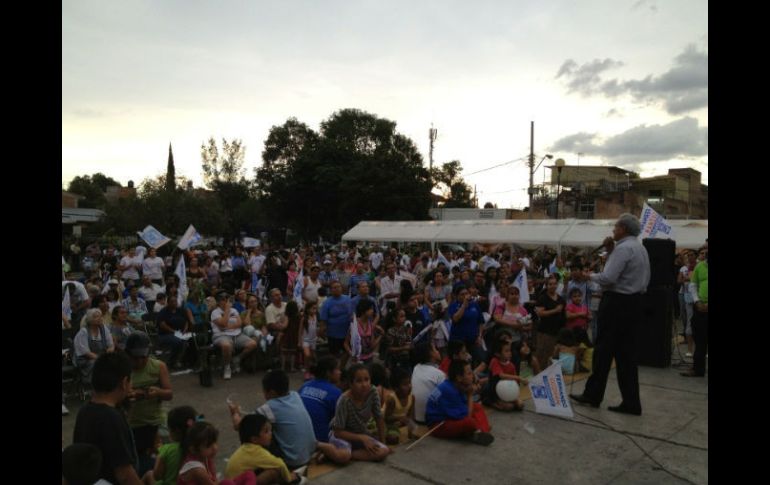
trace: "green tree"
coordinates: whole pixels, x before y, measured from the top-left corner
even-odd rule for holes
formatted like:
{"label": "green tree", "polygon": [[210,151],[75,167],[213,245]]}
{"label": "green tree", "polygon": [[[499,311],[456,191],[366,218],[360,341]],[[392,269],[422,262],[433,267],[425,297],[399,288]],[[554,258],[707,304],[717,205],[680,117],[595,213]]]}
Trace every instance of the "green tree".
{"label": "green tree", "polygon": [[175,182],[176,178],[175,173],[175,169],[171,143],[169,145],[169,152],[167,166],[166,180],[165,190],[173,192],[176,188]]}
{"label": "green tree", "polygon": [[440,167],[433,170],[433,180],[439,184],[444,185],[441,188],[446,201],[442,206],[448,208],[472,208],[476,207],[473,196],[473,192],[470,186],[466,184],[460,175],[463,170],[461,164],[458,160],[454,160],[444,164]]}
{"label": "green tree", "polygon": [[[168,191],[169,184],[167,182],[167,173],[159,175],[154,178],[145,178],[140,184],[137,192],[140,198],[144,199],[161,192]],[[189,180],[183,176],[176,176],[173,186],[175,187],[174,192],[181,189],[182,187],[187,187]],[[181,188],[176,190],[176,187]]]}
{"label": "green tree", "polygon": [[175,186],[180,187],[172,191],[167,191],[166,174],[161,174],[153,178],[146,178],[141,184],[138,191],[139,196],[132,206],[122,199],[115,204],[108,206],[106,222],[112,227],[118,229],[120,234],[132,234],[150,224],[167,236],[180,236],[192,223],[201,234],[223,234],[227,229],[222,208],[215,194],[208,195],[180,189],[187,186],[187,179],[182,176],[176,177]]}
{"label": "green tree", "polygon": [[148,221],[146,214],[146,205],[144,201],[138,198],[119,198],[115,202],[107,204],[105,208],[106,215],[97,226],[93,228],[92,234],[102,236],[113,235],[118,236],[135,235],[137,231],[141,231],[148,224],[155,224]]}
{"label": "green tree", "polygon": [[79,207],[88,208],[97,208],[101,209],[105,207],[106,201],[104,194],[109,186],[121,186],[121,184],[110,177],[99,172],[92,175],[76,176],[68,185],[67,191],[84,196],[85,198],[79,201]]}
{"label": "green tree", "polygon": [[245,183],[243,168],[246,148],[239,139],[235,139],[229,142],[223,137],[221,155],[213,136],[208,141],[208,145],[202,143],[201,148],[202,167],[204,176],[204,183],[210,189],[216,190],[217,184],[223,183]]}
{"label": "green tree", "polygon": [[[311,234],[310,226],[313,218],[320,216],[313,198],[316,184],[313,178],[319,165],[318,156],[319,135],[305,124],[300,122],[295,118],[289,118],[283,125],[272,127],[265,142],[265,149],[262,154],[263,165],[255,170],[255,188],[257,197],[264,205],[269,222],[276,226],[288,226],[296,228],[304,235]],[[307,198],[297,194],[308,194]]]}
{"label": "green tree", "polygon": [[206,144],[201,144],[201,151],[202,169],[206,186],[213,191],[222,209],[222,222],[225,228],[224,233],[235,237],[256,215],[247,209],[254,206],[248,202],[253,198],[251,184],[245,179],[243,167],[246,149],[241,140],[235,139],[229,142],[223,138],[221,152],[212,136]]}
{"label": "green tree", "polygon": [[293,229],[306,239],[320,234],[334,238],[360,221],[366,219],[427,219],[430,202],[430,181],[421,156],[412,140],[396,132],[396,123],[361,110],[346,109],[334,113],[321,123],[320,135],[292,117],[280,126],[272,127],[265,144],[262,166],[257,169],[255,185],[257,193],[264,202],[272,221]]}

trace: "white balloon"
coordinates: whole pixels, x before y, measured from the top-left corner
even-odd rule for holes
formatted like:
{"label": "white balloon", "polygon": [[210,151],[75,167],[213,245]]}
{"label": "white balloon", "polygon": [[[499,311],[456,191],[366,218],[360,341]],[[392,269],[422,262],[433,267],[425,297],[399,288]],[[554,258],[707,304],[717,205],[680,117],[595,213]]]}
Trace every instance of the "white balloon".
{"label": "white balloon", "polygon": [[520,393],[520,389],[518,383],[512,380],[500,380],[496,386],[496,392],[499,398],[503,401],[508,402],[512,402],[518,399]]}

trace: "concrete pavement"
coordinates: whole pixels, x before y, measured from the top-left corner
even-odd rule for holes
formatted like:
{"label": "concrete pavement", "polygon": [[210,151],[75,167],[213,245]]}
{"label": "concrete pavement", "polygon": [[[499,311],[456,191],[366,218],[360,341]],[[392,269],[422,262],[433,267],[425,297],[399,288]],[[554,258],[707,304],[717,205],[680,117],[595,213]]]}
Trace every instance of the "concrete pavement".
{"label": "concrete pavement", "polygon": [[[640,367],[640,381],[643,415],[639,417],[609,412],[605,407],[621,402],[614,371],[610,373],[605,400],[599,410],[573,403],[574,420],[536,414],[532,402],[527,400],[525,412],[509,414],[488,410],[495,442],[488,447],[428,437],[409,451],[402,444],[383,464],[353,463],[311,481],[320,484],[469,484],[585,483],[592,484],[654,483],[658,484],[691,483],[708,484],[708,384],[706,379],[680,377],[678,367],[663,368]],[[232,393],[236,393],[244,410],[251,411],[264,402],[261,390],[261,372],[255,375],[241,374],[226,382],[217,375],[212,388],[201,387],[195,374],[173,376],[174,399],[166,407],[191,404],[220,430],[218,470],[223,471],[227,459],[239,445],[236,431],[232,430],[225,400]],[[79,402],[73,397],[66,402],[72,414],[62,418],[62,435],[65,445],[70,443]],[[291,374],[291,388],[296,390],[301,383],[301,373]],[[585,381],[571,383],[573,393],[582,393]]]}

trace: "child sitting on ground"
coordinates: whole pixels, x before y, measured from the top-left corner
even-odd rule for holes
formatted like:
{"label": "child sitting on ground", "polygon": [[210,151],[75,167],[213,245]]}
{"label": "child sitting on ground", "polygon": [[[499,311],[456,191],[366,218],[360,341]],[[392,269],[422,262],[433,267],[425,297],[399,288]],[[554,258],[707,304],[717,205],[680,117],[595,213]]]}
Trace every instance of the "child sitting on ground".
{"label": "child sitting on ground", "polygon": [[153,471],[153,475],[156,485],[175,485],[183,456],[183,452],[181,445],[186,435],[187,431],[195,422],[197,415],[196,411],[190,406],[182,406],[172,409],[168,414],[167,421],[171,442],[160,447]]}
{"label": "child sitting on ground", "polygon": [[[309,463],[317,444],[313,427],[312,421],[298,393],[290,390],[288,374],[282,370],[271,370],[265,374],[262,380],[262,387],[266,402],[257,409],[257,413],[265,415],[273,426],[273,443],[270,451],[284,460],[289,468],[294,469],[301,467]],[[242,418],[239,408],[234,405],[229,405],[234,429],[239,431],[239,425]]]}
{"label": "child sitting on ground", "polygon": [[489,433],[490,429],[486,414],[481,404],[473,402],[473,395],[477,390],[473,382],[474,378],[470,363],[463,360],[453,360],[449,367],[448,379],[439,384],[432,392],[428,400],[426,408],[426,422],[433,431],[433,436],[446,439],[461,438],[468,439],[474,443],[487,446],[494,441],[494,437]]}
{"label": "child sitting on ground", "polygon": [[[332,422],[335,437],[349,443],[352,448],[352,459],[364,461],[383,461],[391,451],[385,443],[385,426],[379,396],[376,388],[371,384],[369,371],[364,365],[356,364],[350,368],[351,383],[350,388],[338,400],[335,416]],[[372,416],[376,421],[379,440],[368,434],[367,425]]]}
{"label": "child sitting on ground", "polygon": [[519,349],[521,369],[519,374],[525,377],[538,374],[541,370],[538,360],[532,351],[527,340],[523,340]]}
{"label": "child sitting on ground", "polygon": [[398,445],[400,438],[400,430],[401,426],[408,426],[408,434],[411,439],[414,426],[414,397],[411,392],[412,385],[411,378],[407,372],[399,367],[392,370],[390,381],[392,392],[387,394],[385,406],[385,420],[387,427],[387,432],[386,443],[390,445]]}
{"label": "child sitting on ground", "polygon": [[438,368],[445,373],[448,374],[449,366],[453,360],[461,360],[470,362],[470,355],[467,351],[464,341],[460,340],[450,340],[447,345],[447,350],[446,355],[442,360]]}
{"label": "child sitting on ground", "polygon": [[[468,353],[464,342],[460,340],[450,340],[447,346],[447,355],[442,361],[438,368],[448,375],[449,366],[453,360],[462,360],[471,363],[471,355]],[[485,362],[481,362],[473,371],[474,383],[480,389],[484,387],[488,380],[488,377],[483,377],[487,369],[487,365]]]}
{"label": "child sitting on ground", "polygon": [[179,485],[256,485],[256,475],[250,470],[232,480],[227,479],[217,482],[217,477],[215,465],[215,459],[218,449],[217,443],[218,437],[218,430],[208,422],[196,422],[188,431],[183,442],[183,447],[186,453],[185,457],[180,468],[177,483]]}
{"label": "child sitting on ground", "polygon": [[[389,370],[383,365],[376,363],[372,363],[367,366],[370,376],[371,385],[375,387],[383,410],[386,400],[386,396],[390,393],[389,384]],[[373,431],[376,423],[371,423]],[[352,374],[350,378],[352,383]]]}
{"label": "child sitting on ground", "polygon": [[272,427],[267,418],[261,414],[250,414],[243,417],[239,426],[239,437],[242,445],[233,453],[226,467],[225,478],[233,478],[252,470],[257,474],[257,483],[262,484],[306,483],[306,478],[299,476],[294,472],[290,472],[285,462],[268,451],[272,438]]}
{"label": "child sitting on ground", "polygon": [[525,408],[520,398],[512,402],[506,402],[500,399],[495,388],[501,380],[511,380],[515,381],[520,385],[524,385],[529,384],[527,380],[517,375],[517,371],[515,366],[511,360],[512,355],[511,342],[504,339],[497,339],[495,343],[494,355],[490,362],[490,378],[488,384],[485,389],[485,394],[484,404],[489,405],[501,411],[510,411],[512,410],[521,411]]}
{"label": "child sitting on ground", "polygon": [[552,362],[560,361],[562,366],[562,372],[566,375],[571,375],[575,373],[576,369],[576,363],[581,358],[582,350],[578,345],[573,331],[567,328],[562,328],[557,335],[557,344],[554,349]]}

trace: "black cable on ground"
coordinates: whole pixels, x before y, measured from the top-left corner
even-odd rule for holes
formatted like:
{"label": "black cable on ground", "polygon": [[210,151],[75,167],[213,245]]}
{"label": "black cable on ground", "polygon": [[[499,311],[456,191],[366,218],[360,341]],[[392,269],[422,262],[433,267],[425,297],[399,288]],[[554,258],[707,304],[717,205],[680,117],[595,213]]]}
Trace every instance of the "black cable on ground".
{"label": "black cable on ground", "polygon": [[573,413],[584,418],[598,423],[609,430],[622,435],[629,439],[635,445],[652,461],[662,470],[673,477],[694,485],[696,484],[693,482],[672,472],[655,459],[625,431],[619,430],[604,422],[598,419],[587,416],[577,412],[573,409]]}
{"label": "black cable on ground", "polygon": [[[610,425],[600,420],[581,414],[574,410],[574,406],[572,406],[574,414],[575,414],[584,418],[598,423],[604,427],[604,428],[627,437],[633,443],[652,461],[662,470],[673,477],[684,481],[693,484],[695,483],[672,472],[655,459],[645,450],[626,432],[616,429]],[[571,394],[575,379],[575,373],[573,373],[569,389],[569,394]],[[677,344],[678,351],[681,358],[681,350]]]}

